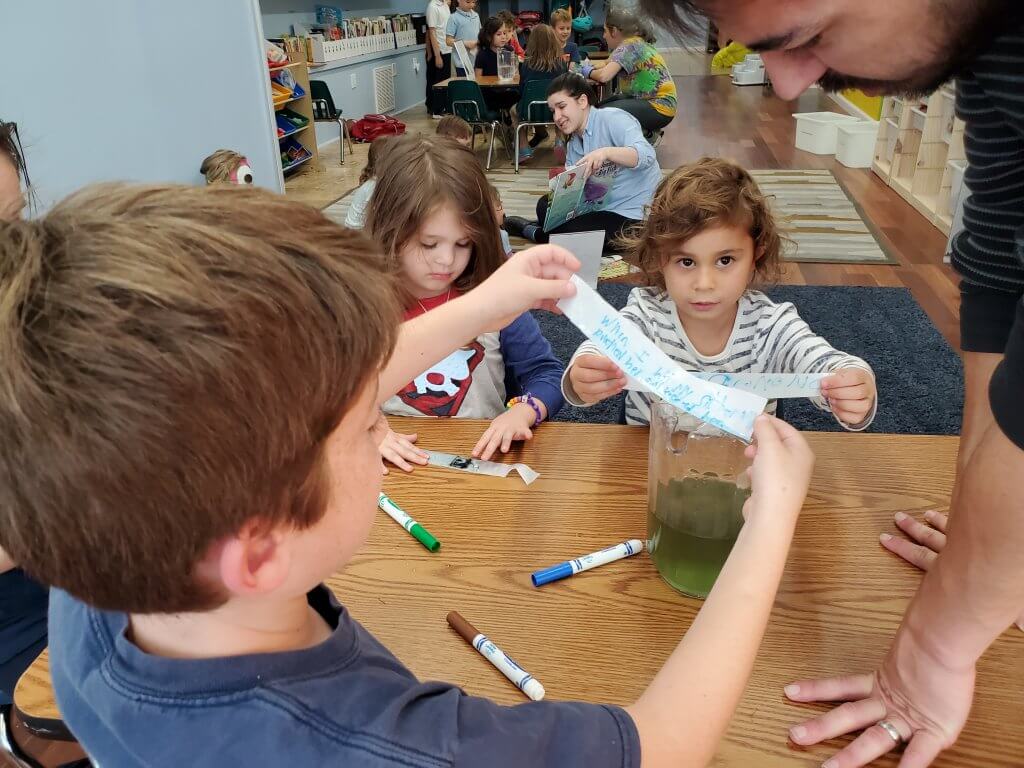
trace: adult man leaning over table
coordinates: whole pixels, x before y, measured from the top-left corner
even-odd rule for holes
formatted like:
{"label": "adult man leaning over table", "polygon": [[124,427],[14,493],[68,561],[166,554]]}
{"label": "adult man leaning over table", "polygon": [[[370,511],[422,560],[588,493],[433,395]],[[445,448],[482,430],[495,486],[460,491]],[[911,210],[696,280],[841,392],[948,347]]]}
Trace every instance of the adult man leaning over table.
{"label": "adult man leaning over table", "polygon": [[856,768],[908,741],[900,768],[922,768],[956,740],[971,708],[977,659],[1024,610],[1024,493],[1024,289],[1024,2],[1009,0],[639,0],[650,16],[685,22],[699,12],[711,17],[724,39],[736,39],[761,54],[778,96],[791,100],[816,81],[829,91],[853,87],[877,94],[924,94],[957,77],[957,112],[966,121],[965,146],[969,167],[965,180],[970,193],[964,207],[965,230],[953,241],[953,265],[961,276],[961,332],[965,371],[965,407],[950,521],[934,511],[925,515],[934,528],[897,514],[898,526],[918,543],[882,534],[884,546],[927,571],[882,666],[873,673],[797,682],[785,689],[794,702],[845,701],[841,706],[791,729],[792,740],[805,746],[863,728],[865,732],[825,763],[825,768]]}

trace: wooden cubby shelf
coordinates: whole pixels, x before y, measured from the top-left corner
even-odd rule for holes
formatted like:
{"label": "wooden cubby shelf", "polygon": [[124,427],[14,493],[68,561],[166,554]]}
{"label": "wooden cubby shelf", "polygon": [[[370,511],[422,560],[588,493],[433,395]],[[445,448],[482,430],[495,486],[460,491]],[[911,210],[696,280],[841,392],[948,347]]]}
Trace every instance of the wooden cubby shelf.
{"label": "wooden cubby shelf", "polygon": [[949,234],[961,188],[964,167],[963,122],[955,116],[954,107],[955,99],[953,83],[949,83],[925,99],[913,101],[890,97],[884,99],[872,170],[923,216],[943,232]]}

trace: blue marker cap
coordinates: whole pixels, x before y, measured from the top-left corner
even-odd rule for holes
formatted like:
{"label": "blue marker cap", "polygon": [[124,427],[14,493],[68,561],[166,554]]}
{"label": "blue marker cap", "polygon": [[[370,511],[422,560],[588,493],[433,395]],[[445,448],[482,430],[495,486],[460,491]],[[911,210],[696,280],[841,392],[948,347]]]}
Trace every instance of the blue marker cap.
{"label": "blue marker cap", "polygon": [[538,587],[548,583],[562,579],[573,575],[573,570],[570,562],[564,562],[559,564],[536,572],[531,575],[533,586]]}

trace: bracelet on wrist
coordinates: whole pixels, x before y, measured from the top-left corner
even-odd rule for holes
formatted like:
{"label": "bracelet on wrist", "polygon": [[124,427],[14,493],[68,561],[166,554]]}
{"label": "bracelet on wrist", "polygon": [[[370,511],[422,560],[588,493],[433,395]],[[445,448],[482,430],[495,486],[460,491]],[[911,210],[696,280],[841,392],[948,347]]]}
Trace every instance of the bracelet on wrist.
{"label": "bracelet on wrist", "polygon": [[534,428],[540,425],[543,421],[542,412],[539,405],[539,401],[528,391],[525,395],[513,398],[508,401],[506,405],[506,409],[511,409],[515,404],[523,403],[531,406],[535,413],[535,420],[533,424]]}

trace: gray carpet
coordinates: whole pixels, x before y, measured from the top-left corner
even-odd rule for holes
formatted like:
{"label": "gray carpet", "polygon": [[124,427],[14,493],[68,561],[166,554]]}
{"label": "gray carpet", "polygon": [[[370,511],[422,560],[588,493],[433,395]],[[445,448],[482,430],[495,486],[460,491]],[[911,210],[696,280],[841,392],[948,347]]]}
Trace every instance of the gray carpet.
{"label": "gray carpet", "polygon": [[[880,406],[870,432],[947,435],[959,434],[963,396],[963,378],[960,358],[942,337],[906,288],[783,286],[766,291],[775,302],[791,301],[811,328],[837,348],[865,359],[875,370]],[[783,400],[783,418],[803,431],[843,431],[831,415],[820,411],[804,398]],[[566,318],[541,311],[535,313],[558,358],[567,362],[583,337]],[[580,409],[567,405],[554,419],[558,421],[617,423],[622,409],[621,395],[592,408]],[[632,286],[601,282],[598,292],[617,309],[624,306]]]}

